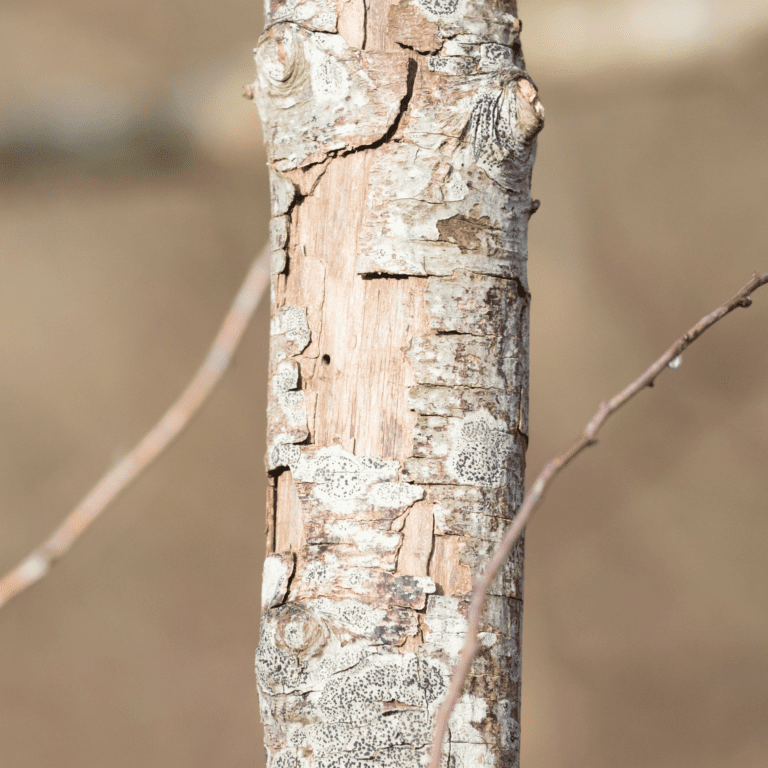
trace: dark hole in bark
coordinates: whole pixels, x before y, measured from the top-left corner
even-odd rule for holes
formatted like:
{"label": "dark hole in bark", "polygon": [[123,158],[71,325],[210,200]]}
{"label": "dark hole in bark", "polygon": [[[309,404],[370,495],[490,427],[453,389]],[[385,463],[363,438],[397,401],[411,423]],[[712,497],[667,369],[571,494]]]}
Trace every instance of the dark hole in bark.
{"label": "dark hole in bark", "polygon": [[329,355],[328,354],[324,354],[321,359],[322,363],[325,365],[329,365],[331,360]]}

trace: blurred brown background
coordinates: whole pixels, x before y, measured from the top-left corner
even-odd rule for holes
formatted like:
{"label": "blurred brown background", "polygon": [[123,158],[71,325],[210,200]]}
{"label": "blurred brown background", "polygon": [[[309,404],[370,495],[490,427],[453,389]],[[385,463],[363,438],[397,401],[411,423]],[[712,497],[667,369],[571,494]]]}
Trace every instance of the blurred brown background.
{"label": "blurred brown background", "polygon": [[[65,0],[3,0],[0,17],[0,569],[9,568],[42,539],[110,464],[136,441],[180,391],[201,359],[247,265],[266,237],[268,196],[256,109],[239,94],[254,72],[250,54],[262,26],[256,2]],[[523,768],[747,768],[768,766],[768,293],[758,292],[754,307],[725,320],[606,428],[602,441],[559,480],[529,531],[524,645]],[[542,206],[531,226],[530,269],[533,303],[530,475],[575,437],[601,400],[621,388],[697,319],[740,287],[753,269],[768,270],[768,2],[712,0],[520,0],[526,57],[548,113],[533,182]],[[258,580],[263,548],[263,442],[268,311],[262,306],[230,374],[191,429],[107,514],[43,583],[0,612],[0,766],[11,768],[241,768],[263,765],[252,667],[258,620]]]}

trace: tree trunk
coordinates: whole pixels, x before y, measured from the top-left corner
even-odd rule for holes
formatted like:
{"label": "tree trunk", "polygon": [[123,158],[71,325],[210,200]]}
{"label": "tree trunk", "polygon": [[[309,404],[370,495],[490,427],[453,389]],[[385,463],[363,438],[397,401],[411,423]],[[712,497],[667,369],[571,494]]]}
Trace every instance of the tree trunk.
{"label": "tree trunk", "polygon": [[[527,428],[528,345],[527,222],[536,205],[530,196],[531,169],[544,113],[523,65],[515,0],[270,0],[266,30],[256,49],[258,71],[255,89],[267,144],[272,190],[272,310],[268,444],[268,556],[264,571],[261,632],[256,665],[269,768],[366,768],[419,766],[426,757],[433,720],[464,638],[471,583],[521,501]],[[512,766],[518,763],[522,573],[522,543],[491,590],[482,636],[484,647],[453,718],[445,751],[453,766]]]}

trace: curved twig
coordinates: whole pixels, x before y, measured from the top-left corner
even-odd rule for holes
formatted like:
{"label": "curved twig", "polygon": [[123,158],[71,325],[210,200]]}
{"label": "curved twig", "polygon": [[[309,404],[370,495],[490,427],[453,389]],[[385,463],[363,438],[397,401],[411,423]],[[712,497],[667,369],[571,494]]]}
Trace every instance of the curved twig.
{"label": "curved twig", "polygon": [[683,351],[705,331],[736,308],[750,306],[752,302],[750,295],[758,288],[768,282],[768,272],[761,274],[754,272],[752,277],[732,298],[703,318],[677,341],[641,375],[610,400],[601,402],[598,410],[574,445],[564,453],[548,462],[529,490],[515,518],[492,555],[481,577],[474,586],[468,614],[467,638],[461,652],[459,662],[453,674],[447,696],[437,713],[429,768],[439,768],[443,741],[447,732],[449,719],[458,699],[480,645],[478,635],[488,589],[540,502],[548,484],[561,470],[585,449],[595,444],[597,434],[606,420],[642,389],[651,386],[662,371],[679,357]]}
{"label": "curved twig", "polygon": [[16,595],[44,577],[54,562],[64,555],[92,522],[99,517],[109,503],[129,485],[183,430],[200,409],[226,370],[249,322],[269,283],[270,251],[266,246],[255,259],[237,294],[203,363],[187,387],[157,423],[130,452],[109,470],[48,539],[0,580],[0,608]]}

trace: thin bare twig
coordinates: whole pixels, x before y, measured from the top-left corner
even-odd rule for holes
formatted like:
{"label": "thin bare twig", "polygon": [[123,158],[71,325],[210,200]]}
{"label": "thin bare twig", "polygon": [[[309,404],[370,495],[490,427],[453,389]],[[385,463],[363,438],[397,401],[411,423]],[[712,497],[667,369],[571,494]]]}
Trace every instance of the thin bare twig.
{"label": "thin bare twig", "polygon": [[677,341],[641,375],[610,400],[601,402],[598,410],[574,445],[564,453],[548,462],[526,495],[517,515],[492,555],[481,577],[474,586],[468,614],[467,636],[446,697],[437,714],[430,758],[429,768],[439,768],[443,741],[446,735],[450,716],[461,694],[461,690],[469,674],[472,663],[479,649],[478,633],[489,587],[506,560],[514,544],[525,528],[551,480],[568,464],[586,448],[596,444],[596,436],[606,420],[645,387],[651,387],[658,375],[705,331],[736,308],[750,306],[752,302],[750,295],[758,288],[768,282],[768,272],[761,274],[755,272],[750,280],[728,301],[703,318]]}
{"label": "thin bare twig", "polygon": [[265,247],[255,259],[203,363],[187,387],[157,423],[129,453],[110,469],[48,539],[0,580],[0,608],[16,595],[44,577],[53,563],[65,554],[86,529],[104,510],[113,499],[120,493],[178,436],[200,409],[226,370],[247,326],[269,282],[270,262],[269,249]]}

